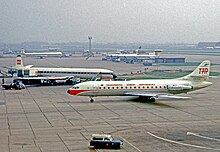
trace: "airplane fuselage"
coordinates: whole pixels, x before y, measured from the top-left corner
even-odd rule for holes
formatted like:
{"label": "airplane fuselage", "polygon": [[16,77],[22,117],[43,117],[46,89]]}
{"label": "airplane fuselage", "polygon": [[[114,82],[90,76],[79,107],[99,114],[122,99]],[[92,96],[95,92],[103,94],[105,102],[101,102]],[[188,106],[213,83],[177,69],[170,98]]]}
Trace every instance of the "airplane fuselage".
{"label": "airplane fuselage", "polygon": [[133,92],[145,93],[146,91],[148,94],[155,93],[163,94],[169,93],[174,94],[185,93],[202,88],[206,87],[212,84],[210,83],[212,82],[194,82],[185,80],[171,79],[163,79],[161,80],[141,80],[121,81],[95,81],[85,82],[72,87],[74,87],[75,88],[69,90],[68,93],[73,95],[86,96],[119,96],[126,95],[126,93]]}
{"label": "airplane fuselage", "polygon": [[86,79],[92,78],[94,76],[98,74],[104,77],[109,77],[113,78],[114,76],[113,71],[105,69],[81,68],[54,68],[34,67],[30,67],[32,68],[23,69],[22,74],[22,76],[56,76],[63,76],[63,75],[67,76],[71,76],[78,77]]}
{"label": "airplane fuselage", "polygon": [[194,71],[187,75],[179,78],[173,79],[150,79],[148,80],[144,79],[140,80],[120,81],[92,81],[80,83],[75,85],[67,91],[69,94],[73,95],[90,96],[91,99],[90,102],[95,102],[91,97],[100,96],[138,96],[141,98],[145,98],[151,102],[155,102],[155,98],[170,98],[181,99],[189,97],[184,97],[173,95],[176,94],[185,93],[203,88],[211,85],[212,83],[208,81],[209,76],[210,72],[210,68],[211,62],[208,60],[204,60]]}
{"label": "airplane fuselage", "polygon": [[22,54],[28,57],[62,57],[63,55],[63,53],[61,52],[36,52],[26,53],[24,49],[22,47],[21,51],[21,55]]}

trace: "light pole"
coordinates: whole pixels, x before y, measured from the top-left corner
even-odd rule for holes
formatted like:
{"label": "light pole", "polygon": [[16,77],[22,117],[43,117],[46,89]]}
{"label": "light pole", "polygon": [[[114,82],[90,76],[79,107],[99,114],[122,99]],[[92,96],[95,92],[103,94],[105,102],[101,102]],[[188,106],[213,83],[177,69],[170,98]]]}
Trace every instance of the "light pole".
{"label": "light pole", "polygon": [[91,44],[92,36],[88,36],[89,42],[89,51],[91,51]]}

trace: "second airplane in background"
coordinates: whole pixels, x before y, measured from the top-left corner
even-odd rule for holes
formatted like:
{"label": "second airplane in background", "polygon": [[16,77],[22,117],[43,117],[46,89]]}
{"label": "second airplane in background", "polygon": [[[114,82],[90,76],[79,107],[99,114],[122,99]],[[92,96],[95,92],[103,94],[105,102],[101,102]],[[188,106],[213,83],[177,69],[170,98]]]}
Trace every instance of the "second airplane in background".
{"label": "second airplane in background", "polygon": [[36,52],[26,53],[24,49],[22,47],[21,52],[21,54],[26,56],[29,57],[36,57],[40,58],[49,57],[62,57],[65,55],[61,52],[57,52],[59,51],[53,52]]}
{"label": "second airplane in background", "polygon": [[22,81],[22,83],[27,84],[38,84],[43,82],[47,83],[52,84],[56,83],[57,80],[64,80],[69,83],[71,79],[79,78],[84,79],[88,79],[90,80],[95,76],[99,75],[102,79],[106,78],[107,79],[113,79],[117,77],[113,72],[113,71],[105,69],[83,68],[63,68],[43,67],[33,67],[33,65],[30,65],[24,66],[22,60],[21,55],[18,55],[16,59],[16,63],[15,67],[13,67],[17,73],[17,80]]}

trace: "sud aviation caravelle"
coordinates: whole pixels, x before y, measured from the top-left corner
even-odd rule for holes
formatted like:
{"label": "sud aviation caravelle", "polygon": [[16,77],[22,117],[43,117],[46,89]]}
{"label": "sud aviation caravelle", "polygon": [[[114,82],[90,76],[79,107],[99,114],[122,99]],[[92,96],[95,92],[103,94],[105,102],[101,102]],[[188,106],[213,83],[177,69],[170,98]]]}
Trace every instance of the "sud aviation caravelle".
{"label": "sud aviation caravelle", "polygon": [[58,80],[64,80],[67,82],[72,79],[78,78],[87,79],[91,79],[96,76],[98,75],[104,79],[114,79],[117,77],[113,72],[113,71],[107,69],[103,69],[83,68],[61,68],[41,67],[33,67],[33,65],[30,65],[24,66],[23,63],[21,56],[22,55],[18,55],[16,59],[16,65],[12,68],[15,69],[17,73],[17,77],[16,78],[17,80],[22,81],[23,84],[33,84],[40,83],[43,81],[52,85]]}
{"label": "sud aviation caravelle", "polygon": [[191,73],[183,77],[178,78],[174,79],[150,79],[122,81],[89,81],[81,83],[75,85],[71,88],[67,90],[67,94],[68,93],[72,95],[83,96],[87,96],[91,97],[90,102],[94,102],[93,97],[102,96],[138,96],[148,102],[155,102],[155,98],[170,98],[179,99],[190,98],[188,97],[177,96],[173,94],[185,93],[204,88],[210,86],[212,83],[208,81],[210,72],[210,60],[205,60]]}

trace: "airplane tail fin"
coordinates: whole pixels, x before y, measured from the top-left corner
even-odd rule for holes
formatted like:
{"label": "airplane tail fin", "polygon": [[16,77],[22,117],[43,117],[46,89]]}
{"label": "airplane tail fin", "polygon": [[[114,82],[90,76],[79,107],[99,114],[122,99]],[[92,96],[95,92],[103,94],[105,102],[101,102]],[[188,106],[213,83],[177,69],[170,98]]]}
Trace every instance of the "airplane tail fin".
{"label": "airplane tail fin", "polygon": [[25,51],[23,47],[21,50],[21,54],[25,54]]}
{"label": "airplane tail fin", "polygon": [[153,53],[155,54],[153,55],[160,56],[161,51],[154,51]]}
{"label": "airplane tail fin", "polygon": [[208,60],[204,60],[193,72],[179,79],[190,80],[203,81],[207,81],[209,78],[210,70],[211,62]]}
{"label": "airplane tail fin", "polygon": [[23,61],[22,60],[21,55],[17,55],[16,60],[15,67],[16,69],[20,69],[24,67],[23,65]]}

